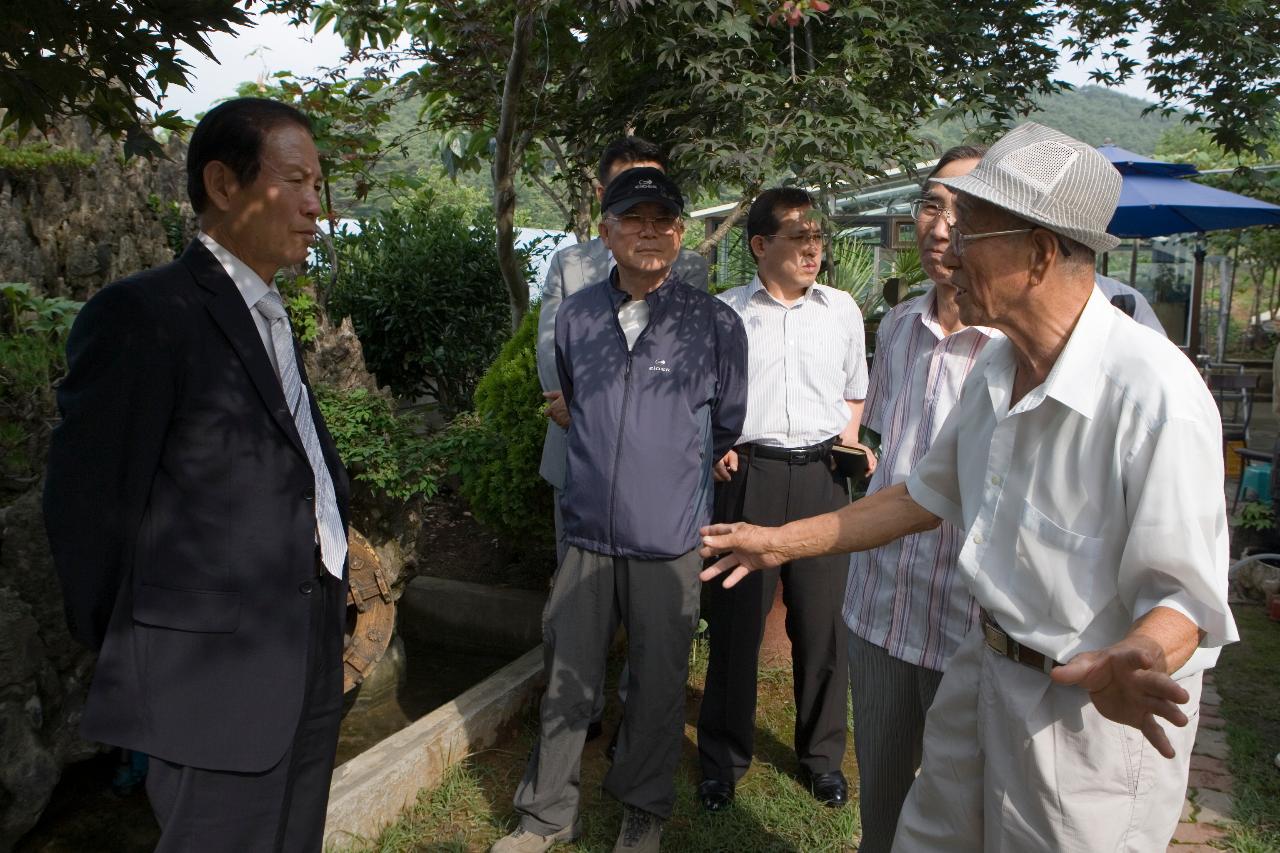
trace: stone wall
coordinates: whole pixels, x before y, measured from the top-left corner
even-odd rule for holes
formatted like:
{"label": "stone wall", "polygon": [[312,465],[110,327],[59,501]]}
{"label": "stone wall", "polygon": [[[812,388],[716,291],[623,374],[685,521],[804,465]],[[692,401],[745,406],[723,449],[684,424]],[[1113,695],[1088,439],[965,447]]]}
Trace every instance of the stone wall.
{"label": "stone wall", "polygon": [[173,258],[161,219],[148,205],[148,198],[181,202],[188,214],[183,163],[185,145],[175,140],[165,148],[168,159],[124,161],[120,145],[108,138],[93,135],[85,122],[76,121],[56,136],[54,144],[92,154],[95,162],[86,168],[43,168],[28,172],[0,169],[0,281],[29,282],[52,294],[83,300],[106,283],[136,271],[163,263]]}
{"label": "stone wall", "polygon": [[[40,482],[0,507],[0,756],[0,849],[8,849],[39,817],[65,765],[92,756],[100,747],[82,740],[76,732],[95,656],[72,640],[65,627],[60,590],[47,545],[40,506]],[[92,165],[12,170],[0,168],[0,281],[30,283],[44,293],[83,300],[113,279],[172,259],[163,223],[147,201],[152,196],[167,202],[186,198],[181,143],[168,146],[169,160],[124,162],[119,145],[108,139],[94,137],[84,123],[75,123],[53,138],[54,145],[92,154]]]}

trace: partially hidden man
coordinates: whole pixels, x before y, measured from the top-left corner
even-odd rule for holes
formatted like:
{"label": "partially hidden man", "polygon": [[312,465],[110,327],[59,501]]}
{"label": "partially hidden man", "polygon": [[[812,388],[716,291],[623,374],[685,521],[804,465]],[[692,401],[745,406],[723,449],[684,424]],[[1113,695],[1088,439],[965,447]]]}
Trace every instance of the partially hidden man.
{"label": "partially hidden man", "polygon": [[[925,717],[936,693],[947,663],[978,618],[978,608],[955,567],[964,532],[944,520],[937,528],[907,536],[876,549],[852,554],[843,614],[849,629],[849,659],[855,747],[859,773],[860,853],[888,853],[903,803],[920,764]],[[924,182],[922,196],[911,204],[919,254],[931,287],[923,294],[898,304],[880,321],[865,414],[866,425],[880,435],[880,463],[868,486],[868,495],[905,481],[934,442],[958,399],[962,385],[988,343],[1001,335],[993,329],[966,325],[960,316],[952,268],[942,262],[950,240],[955,194],[937,180],[969,173],[985,152],[985,147],[960,146],[946,150]]]}
{"label": "partially hidden man", "polygon": [[615,177],[604,194],[601,236],[617,263],[608,278],[566,299],[560,307],[555,330],[557,370],[569,414],[567,472],[560,505],[568,551],[556,574],[544,617],[547,687],[541,706],[539,735],[514,800],[520,827],[492,847],[494,853],[541,851],[579,836],[580,757],[606,662],[609,635],[618,614],[628,633],[629,690],[614,761],[603,788],[625,805],[615,851],[655,852],[675,799],[674,776],[680,755],[689,649],[699,616],[699,528],[711,517],[712,467],[738,440],[745,414],[747,345],[741,322],[727,305],[682,281],[672,270],[681,244],[683,198],[677,186],[658,168],[634,168]]}
{"label": "partially hidden man", "polygon": [[146,789],[161,829],[159,851],[319,851],[342,706],[342,655],[345,612],[348,480],[310,389],[273,276],[283,267],[304,261],[314,238],[322,173],[307,117],[290,107],[262,99],[236,99],[213,108],[194,129],[187,154],[188,191],[201,231],[178,260],[104,287],[82,310],[68,340],[69,373],[57,391],[62,420],[53,432],[45,494],[46,523],[72,634],[100,652],[81,725],[84,737],[152,755]]}

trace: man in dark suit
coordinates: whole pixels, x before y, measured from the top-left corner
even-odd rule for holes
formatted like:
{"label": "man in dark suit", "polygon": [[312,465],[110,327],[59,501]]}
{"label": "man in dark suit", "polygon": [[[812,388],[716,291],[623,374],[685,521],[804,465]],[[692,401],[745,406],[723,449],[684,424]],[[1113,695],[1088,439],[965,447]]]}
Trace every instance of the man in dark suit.
{"label": "man in dark suit", "polygon": [[62,420],[53,434],[45,493],[46,523],[72,634],[100,652],[81,727],[84,737],[152,755],[147,790],[162,832],[159,851],[319,851],[341,713],[348,481],[305,377],[273,275],[281,268],[305,260],[319,212],[320,166],[307,117],[290,107],[261,99],[236,99],[210,110],[192,134],[187,161],[188,190],[201,232],[176,262],[110,284],[85,305],[68,341],[69,373],[57,391]]}

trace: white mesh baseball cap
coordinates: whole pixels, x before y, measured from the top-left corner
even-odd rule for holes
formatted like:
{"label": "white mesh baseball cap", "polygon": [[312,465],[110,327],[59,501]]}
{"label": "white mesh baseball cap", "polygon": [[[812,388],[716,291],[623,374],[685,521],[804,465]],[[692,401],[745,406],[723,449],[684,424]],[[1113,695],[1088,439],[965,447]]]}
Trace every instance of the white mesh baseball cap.
{"label": "white mesh baseball cap", "polygon": [[1118,245],[1119,239],[1106,232],[1119,198],[1122,179],[1118,170],[1095,148],[1051,128],[1029,122],[1018,126],[999,139],[968,175],[934,180],[956,191],[967,193],[1100,252],[1108,251]]}

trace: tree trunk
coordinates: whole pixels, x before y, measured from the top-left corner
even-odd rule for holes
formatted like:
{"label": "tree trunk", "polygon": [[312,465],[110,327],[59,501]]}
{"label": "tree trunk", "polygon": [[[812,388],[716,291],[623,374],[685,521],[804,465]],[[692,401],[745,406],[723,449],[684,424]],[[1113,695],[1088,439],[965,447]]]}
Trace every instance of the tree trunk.
{"label": "tree trunk", "polygon": [[719,243],[740,220],[748,210],[754,198],[756,187],[751,187],[743,196],[717,229],[697,246],[696,252],[705,258],[709,258],[710,254]]}
{"label": "tree trunk", "polygon": [[512,51],[509,59],[502,97],[493,164],[494,200],[499,265],[509,294],[513,331],[517,328],[528,310],[529,290],[523,269],[515,250],[514,215],[516,200],[514,178],[518,160],[516,148],[518,108],[534,23],[534,5],[526,5],[518,11],[515,21]]}
{"label": "tree trunk", "polygon": [[579,242],[588,242],[592,237],[592,226],[593,222],[592,211],[593,186],[588,182],[584,192],[580,194],[576,201],[573,224],[574,233]]}

